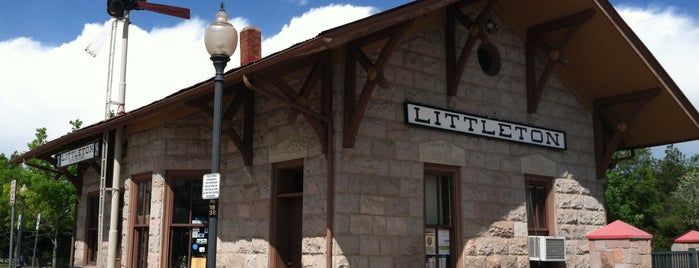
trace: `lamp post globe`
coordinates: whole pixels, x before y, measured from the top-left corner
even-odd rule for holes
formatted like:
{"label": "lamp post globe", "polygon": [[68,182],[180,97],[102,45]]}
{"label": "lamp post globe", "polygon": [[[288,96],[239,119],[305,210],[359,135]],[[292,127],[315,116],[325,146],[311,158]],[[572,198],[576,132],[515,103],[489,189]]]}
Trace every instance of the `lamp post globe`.
{"label": "lamp post globe", "polygon": [[205,31],[204,41],[207,52],[212,56],[217,55],[225,55],[229,57],[235,52],[237,46],[238,38],[236,29],[228,21],[229,17],[225,11],[223,3],[221,3],[221,7],[216,16],[216,20],[209,25]]}
{"label": "lamp post globe", "polygon": [[[223,89],[224,79],[223,72],[227,63],[237,47],[238,38],[236,29],[228,22],[229,18],[224,9],[223,3],[221,3],[221,7],[216,16],[216,20],[208,26],[205,32],[204,40],[206,49],[215,68],[214,86],[212,144],[212,156],[211,173],[220,175],[221,135]],[[216,268],[217,241],[218,198],[209,199],[208,210],[208,239],[206,247],[206,268]]]}

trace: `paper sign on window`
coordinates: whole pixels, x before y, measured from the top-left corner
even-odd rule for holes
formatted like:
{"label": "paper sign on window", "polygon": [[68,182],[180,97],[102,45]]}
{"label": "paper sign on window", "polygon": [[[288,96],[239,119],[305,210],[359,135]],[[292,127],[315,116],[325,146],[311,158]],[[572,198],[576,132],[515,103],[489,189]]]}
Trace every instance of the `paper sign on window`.
{"label": "paper sign on window", "polygon": [[436,243],[437,245],[435,230],[434,228],[426,228],[425,231],[425,249],[426,255],[436,255]]}
{"label": "paper sign on window", "polygon": [[448,229],[438,229],[438,243],[439,255],[450,255],[450,233]]}

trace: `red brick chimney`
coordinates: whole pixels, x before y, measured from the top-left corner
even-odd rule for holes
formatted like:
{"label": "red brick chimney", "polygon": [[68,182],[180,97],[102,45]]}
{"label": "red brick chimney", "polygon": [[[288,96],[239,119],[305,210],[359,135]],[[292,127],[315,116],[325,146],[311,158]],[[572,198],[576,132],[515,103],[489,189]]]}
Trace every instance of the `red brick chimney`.
{"label": "red brick chimney", "polygon": [[241,61],[240,65],[243,66],[261,59],[261,32],[259,28],[252,26],[248,26],[243,28],[240,34],[240,51]]}

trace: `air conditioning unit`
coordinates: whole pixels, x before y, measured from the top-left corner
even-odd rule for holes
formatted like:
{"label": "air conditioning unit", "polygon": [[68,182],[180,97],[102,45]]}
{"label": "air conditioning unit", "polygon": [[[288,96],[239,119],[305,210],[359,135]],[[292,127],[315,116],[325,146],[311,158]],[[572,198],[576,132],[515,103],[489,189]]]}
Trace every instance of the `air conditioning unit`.
{"label": "air conditioning unit", "polygon": [[566,254],[565,253],[565,237],[541,236],[529,236],[529,260],[536,261],[548,261],[552,262],[561,261],[565,261]]}

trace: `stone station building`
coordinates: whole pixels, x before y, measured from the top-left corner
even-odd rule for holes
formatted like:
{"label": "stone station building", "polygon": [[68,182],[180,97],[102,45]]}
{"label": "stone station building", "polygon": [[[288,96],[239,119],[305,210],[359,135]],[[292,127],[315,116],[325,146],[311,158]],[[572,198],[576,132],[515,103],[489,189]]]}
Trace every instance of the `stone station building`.
{"label": "stone station building", "polygon": [[[248,29],[241,31],[241,56],[253,58],[225,74],[221,176],[217,238],[207,237],[207,202],[201,198],[202,176],[211,169],[213,80],[206,80],[153,103],[71,133],[18,157],[15,162],[36,158],[55,161],[58,154],[101,140],[103,132],[124,131],[123,144],[109,143],[108,154],[122,147],[117,259],[121,267],[201,267],[209,240],[217,240],[217,267],[589,267],[590,251],[586,235],[605,225],[604,196],[604,171],[618,160],[611,155],[617,151],[699,139],[699,116],[682,92],[606,0],[531,1],[511,0],[426,0],[413,2],[324,32],[311,39],[264,58],[259,58],[259,31]],[[70,265],[81,267],[106,267],[107,239],[97,240],[101,169],[99,157],[77,163],[79,174],[71,178],[79,194]]]}

